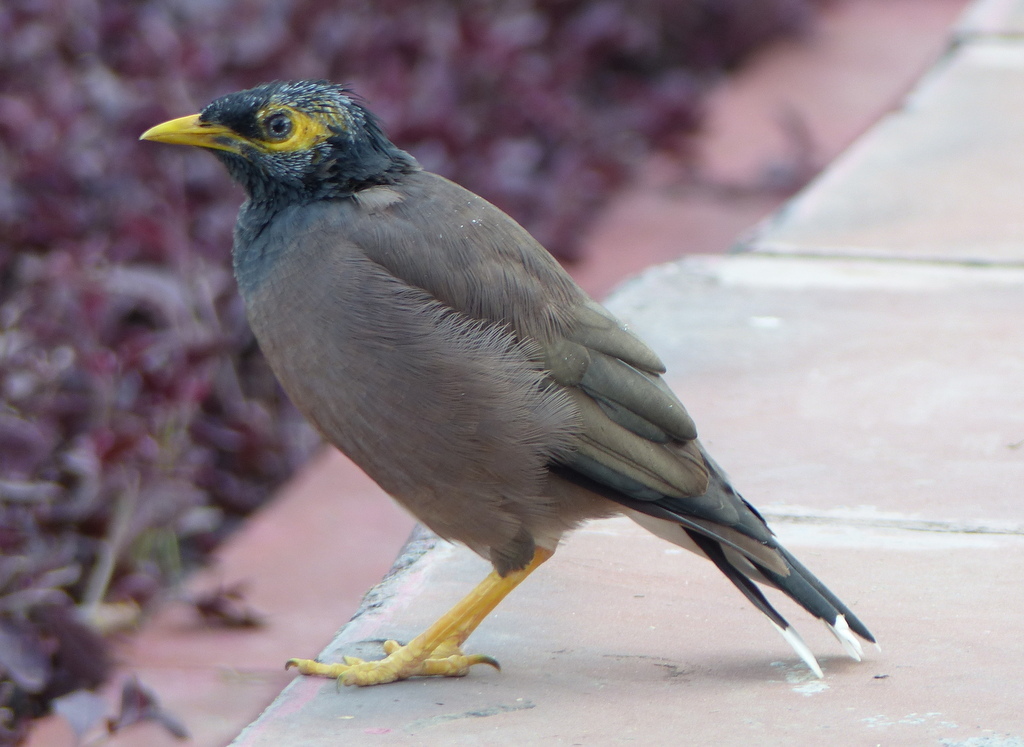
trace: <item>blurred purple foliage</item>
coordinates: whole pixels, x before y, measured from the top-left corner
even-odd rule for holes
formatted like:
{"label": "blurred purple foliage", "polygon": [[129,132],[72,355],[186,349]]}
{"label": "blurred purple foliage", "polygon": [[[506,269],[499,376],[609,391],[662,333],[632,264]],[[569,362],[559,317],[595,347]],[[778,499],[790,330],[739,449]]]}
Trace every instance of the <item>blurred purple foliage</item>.
{"label": "blurred purple foliage", "polygon": [[13,741],[53,697],[101,682],[108,668],[103,642],[75,611],[84,602],[146,601],[173,579],[178,567],[158,551],[160,532],[174,531],[175,552],[196,561],[300,463],[317,441],[281,396],[253,343],[227,267],[230,234],[241,195],[209,156],[136,142],[140,132],[165,118],[192,113],[216,95],[271,79],[326,78],[351,84],[381,117],[393,139],[424,163],[498,203],[562,258],[573,259],[590,217],[653,148],[685,153],[686,136],[699,125],[701,87],[760,44],[806,26],[812,0],[351,0],[5,0],[0,9],[0,426],[0,742]]}

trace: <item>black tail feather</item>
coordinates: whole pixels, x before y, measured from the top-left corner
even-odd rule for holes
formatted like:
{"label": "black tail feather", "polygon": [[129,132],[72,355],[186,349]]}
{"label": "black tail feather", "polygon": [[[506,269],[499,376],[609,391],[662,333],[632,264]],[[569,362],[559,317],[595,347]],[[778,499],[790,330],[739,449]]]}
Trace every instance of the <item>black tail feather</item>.
{"label": "black tail feather", "polygon": [[872,643],[876,643],[875,637],[858,617],[805,566],[783,547],[779,546],[778,551],[792,567],[794,571],[793,575],[800,576],[814,591],[835,608],[838,613],[843,615],[850,628],[859,636]]}
{"label": "black tail feather", "polygon": [[695,531],[686,529],[687,534],[701,550],[736,587],[747,597],[749,601],[778,626],[783,629],[789,628],[789,624],[770,603],[756,584],[730,562],[726,556],[719,542]]}
{"label": "black tail feather", "polygon": [[[783,575],[772,571],[748,557],[758,570],[767,580],[785,593],[811,614],[822,619],[831,625],[835,624],[838,615],[843,615],[851,628],[857,635],[874,644],[875,638],[855,614],[812,573],[781,546],[776,546],[776,550],[792,568],[791,574]],[[744,595],[775,624],[785,629],[789,627],[786,621],[767,600],[754,582],[749,578],[727,558],[719,542],[695,531],[687,529],[687,533],[699,548]]]}

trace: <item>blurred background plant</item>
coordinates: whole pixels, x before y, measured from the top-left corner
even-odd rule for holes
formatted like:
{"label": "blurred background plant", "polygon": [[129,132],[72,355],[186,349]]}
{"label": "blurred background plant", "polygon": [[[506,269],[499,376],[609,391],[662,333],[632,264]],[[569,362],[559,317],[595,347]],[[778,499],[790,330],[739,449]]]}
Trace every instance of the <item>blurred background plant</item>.
{"label": "blurred background plant", "polygon": [[564,261],[575,259],[590,218],[653,150],[669,151],[685,163],[689,137],[700,125],[701,91],[760,44],[805,29],[815,0],[363,0],[161,0],[5,0],[0,11],[0,433],[0,743],[17,741],[28,719],[45,711],[52,698],[101,683],[109,667],[102,633],[138,618],[136,613],[198,562],[306,458],[319,441],[282,397],[252,341],[228,268],[232,225],[241,196],[213,158],[137,143],[138,134],[153,123],[195,111],[217,95],[272,79],[326,78],[351,84],[383,119],[392,138],[425,165],[482,194],[515,216]]}

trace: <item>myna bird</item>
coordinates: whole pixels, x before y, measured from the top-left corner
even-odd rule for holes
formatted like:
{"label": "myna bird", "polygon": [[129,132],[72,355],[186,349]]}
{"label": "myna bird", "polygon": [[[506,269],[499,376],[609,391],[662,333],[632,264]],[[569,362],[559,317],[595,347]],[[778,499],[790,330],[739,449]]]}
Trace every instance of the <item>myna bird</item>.
{"label": "myna bird", "polygon": [[154,126],[141,139],[210,148],[248,193],[236,223],[233,252],[234,270],[256,338],[288,395],[318,430],[418,519],[443,538],[462,543],[493,563],[494,571],[461,602],[405,647],[389,640],[381,662],[346,658],[344,665],[292,659],[301,673],[336,677],[346,684],[371,685],[422,675],[462,676],[475,663],[497,664],[488,656],[462,654],[461,645],[491,610],[553,552],[564,534],[587,519],[623,514],[665,539],[709,559],[776,627],[818,677],[822,672],[808,646],[764,597],[757,584],[775,586],[828,625],[850,656],[860,660],[860,638],[875,639],[848,608],[780,544],[757,511],[736,492],[697,439],[695,423],[662,378],[666,368],[650,348],[579,288],[548,252],[511,218],[472,192],[421,168],[412,156],[391,143],[374,117],[348,89],[321,80],[266,84],[217,99],[199,113]]}

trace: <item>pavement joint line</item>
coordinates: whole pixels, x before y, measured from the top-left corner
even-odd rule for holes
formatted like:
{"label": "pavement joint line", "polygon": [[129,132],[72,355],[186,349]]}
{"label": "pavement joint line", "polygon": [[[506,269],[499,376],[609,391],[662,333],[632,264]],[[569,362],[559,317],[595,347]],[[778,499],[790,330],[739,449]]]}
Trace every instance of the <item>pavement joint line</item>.
{"label": "pavement joint line", "polygon": [[741,243],[733,251],[723,256],[744,256],[748,255],[778,258],[839,260],[846,261],[883,262],[913,266],[933,266],[1000,269],[1009,268],[1024,268],[1024,259],[1013,259],[1001,260],[985,258],[972,259],[967,257],[954,259],[946,257],[913,256],[913,257],[894,255],[891,250],[885,247],[862,247],[852,246],[837,248],[831,247],[795,249],[796,244],[755,237],[748,243]]}
{"label": "pavement joint line", "polygon": [[1011,30],[1001,31],[967,30],[960,33],[953,41],[951,46],[956,47],[967,44],[980,42],[991,40],[1017,42],[1024,41],[1024,32]]}
{"label": "pavement joint line", "polygon": [[987,523],[971,523],[956,521],[884,518],[874,517],[870,518],[840,517],[816,513],[800,513],[778,512],[761,509],[760,513],[769,521],[781,523],[823,525],[837,525],[876,529],[894,529],[919,532],[1024,536],[1024,526]]}

